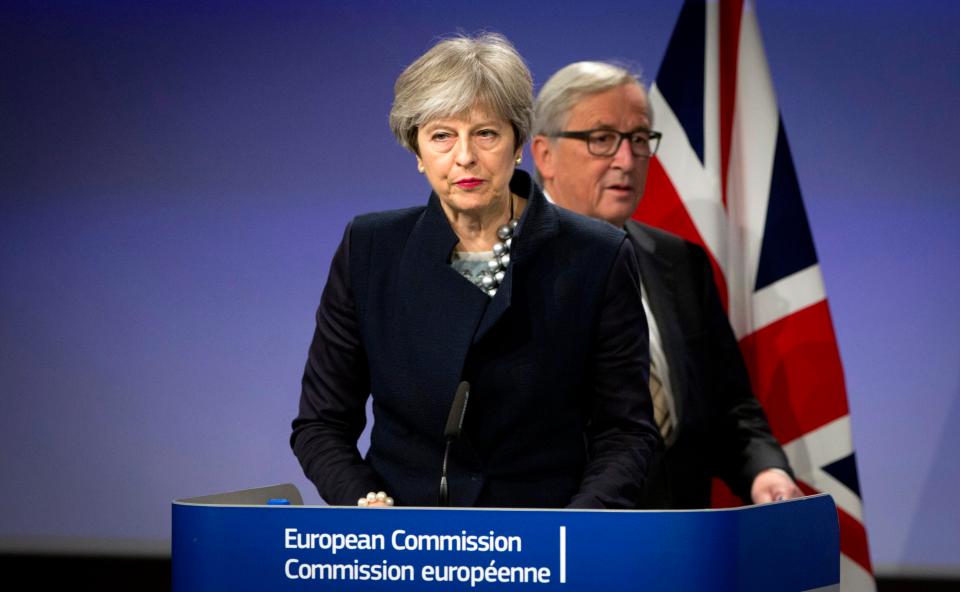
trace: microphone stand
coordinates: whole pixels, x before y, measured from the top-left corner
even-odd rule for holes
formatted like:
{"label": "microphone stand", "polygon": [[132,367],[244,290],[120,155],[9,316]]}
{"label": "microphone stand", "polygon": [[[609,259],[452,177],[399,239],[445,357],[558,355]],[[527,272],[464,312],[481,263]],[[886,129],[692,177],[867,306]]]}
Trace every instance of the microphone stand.
{"label": "microphone stand", "polygon": [[469,394],[470,384],[463,380],[458,386],[450,411],[444,433],[446,442],[441,471],[440,488],[438,502],[439,507],[449,507],[448,463],[452,444],[461,434]]}

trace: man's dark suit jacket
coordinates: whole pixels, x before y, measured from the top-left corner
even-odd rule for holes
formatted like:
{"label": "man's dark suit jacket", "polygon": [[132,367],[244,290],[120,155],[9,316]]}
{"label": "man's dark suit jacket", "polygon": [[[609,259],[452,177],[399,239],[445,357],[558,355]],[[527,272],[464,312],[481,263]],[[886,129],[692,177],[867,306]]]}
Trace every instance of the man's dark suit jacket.
{"label": "man's dark suit jacket", "polygon": [[[653,420],[646,377],[649,360],[646,324],[639,297],[639,280],[634,251],[621,230],[549,205],[526,174],[518,171],[510,187],[529,201],[513,238],[510,266],[496,296],[491,299],[448,265],[457,240],[434,194],[427,206],[363,216],[353,220],[334,258],[317,316],[317,326],[304,375],[299,415],[293,422],[292,446],[305,471],[328,503],[352,505],[369,491],[385,490],[400,505],[436,505],[444,446],[443,433],[454,393],[461,379],[472,384],[463,437],[454,445],[449,468],[451,506],[574,507],[632,507],[639,495],[649,458],[659,439]],[[365,423],[364,406],[371,392],[374,416],[369,453],[361,459],[356,443]]]}
{"label": "man's dark suit jacket", "polygon": [[744,362],[716,289],[708,256],[701,247],[666,232],[631,220],[625,226],[635,248],[651,311],[656,320],[669,370],[669,376],[678,422],[673,442],[652,469],[640,507],[651,508],[709,508],[712,477],[721,477],[733,492],[749,503],[752,480],[763,469],[780,468],[790,473],[788,462],[780,446],[771,433],[765,414],[753,394]]}

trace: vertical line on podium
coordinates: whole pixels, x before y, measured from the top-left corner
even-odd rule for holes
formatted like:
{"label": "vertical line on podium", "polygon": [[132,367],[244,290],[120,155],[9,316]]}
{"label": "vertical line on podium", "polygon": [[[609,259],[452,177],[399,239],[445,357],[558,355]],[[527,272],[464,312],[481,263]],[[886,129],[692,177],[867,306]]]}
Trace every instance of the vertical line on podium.
{"label": "vertical line on podium", "polygon": [[559,578],[561,585],[566,583],[566,526],[560,526],[560,555],[559,568],[560,574]]}

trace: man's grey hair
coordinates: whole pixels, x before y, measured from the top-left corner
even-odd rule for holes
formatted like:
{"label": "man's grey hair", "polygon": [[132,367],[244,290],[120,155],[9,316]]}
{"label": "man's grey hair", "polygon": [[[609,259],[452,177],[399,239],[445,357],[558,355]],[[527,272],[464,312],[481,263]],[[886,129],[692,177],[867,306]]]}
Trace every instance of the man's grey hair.
{"label": "man's grey hair", "polygon": [[403,71],[395,83],[394,100],[389,119],[391,129],[401,145],[419,155],[417,139],[418,128],[431,120],[468,113],[473,107],[482,106],[511,124],[515,134],[515,147],[520,148],[529,136],[531,126],[533,93],[532,76],[522,58],[510,42],[500,34],[484,33],[475,37],[457,36],[440,41]]}
{"label": "man's grey hair", "polygon": [[585,97],[627,84],[636,84],[643,88],[643,84],[639,73],[634,73],[622,66],[613,63],[596,61],[581,61],[566,66],[555,73],[542,87],[535,103],[532,134],[549,136],[563,130],[573,107]]}

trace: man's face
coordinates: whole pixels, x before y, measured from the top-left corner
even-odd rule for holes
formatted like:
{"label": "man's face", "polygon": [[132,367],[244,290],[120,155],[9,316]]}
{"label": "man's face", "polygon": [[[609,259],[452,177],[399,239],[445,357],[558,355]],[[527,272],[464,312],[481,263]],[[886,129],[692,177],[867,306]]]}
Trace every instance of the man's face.
{"label": "man's face", "polygon": [[[622,142],[614,155],[604,157],[591,154],[585,141],[572,138],[546,138],[538,135],[534,140],[532,150],[536,164],[543,177],[545,189],[558,205],[585,215],[605,220],[619,227],[632,215],[644,190],[649,159],[632,155],[628,140]],[[628,84],[585,97],[570,110],[564,131],[581,131],[602,128],[627,132],[650,129],[650,124],[645,93],[638,84]]]}

